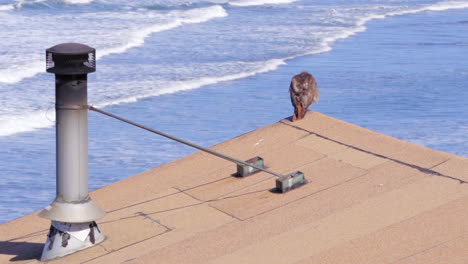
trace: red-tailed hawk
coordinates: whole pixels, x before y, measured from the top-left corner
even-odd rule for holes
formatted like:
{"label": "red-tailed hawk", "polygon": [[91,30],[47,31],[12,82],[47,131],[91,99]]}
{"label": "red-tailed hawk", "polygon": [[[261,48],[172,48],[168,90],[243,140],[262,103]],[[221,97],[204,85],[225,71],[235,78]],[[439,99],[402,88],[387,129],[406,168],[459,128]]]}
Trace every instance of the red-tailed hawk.
{"label": "red-tailed hawk", "polygon": [[308,107],[313,103],[318,101],[319,93],[316,82],[314,78],[310,73],[306,72],[302,72],[292,78],[289,90],[290,91],[291,101],[294,108],[294,114],[292,120],[293,121],[299,120],[303,118],[307,112]]}

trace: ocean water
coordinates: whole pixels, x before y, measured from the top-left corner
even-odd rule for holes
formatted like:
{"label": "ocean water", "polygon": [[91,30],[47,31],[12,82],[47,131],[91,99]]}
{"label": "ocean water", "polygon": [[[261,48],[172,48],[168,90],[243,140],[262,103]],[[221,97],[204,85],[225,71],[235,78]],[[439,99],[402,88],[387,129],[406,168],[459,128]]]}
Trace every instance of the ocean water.
{"label": "ocean water", "polygon": [[[54,75],[45,73],[45,49],[63,42],[81,42],[97,49],[97,72],[88,76],[89,103],[130,119],[207,147],[292,115],[288,91],[290,78],[303,70],[311,71],[317,79],[321,93],[320,101],[313,109],[382,133],[429,147],[463,156],[468,154],[468,1],[438,0],[348,0],[317,1],[309,0],[222,0],[200,1],[165,0],[123,1],[97,0],[0,0],[0,149],[0,224],[49,205],[55,196]],[[95,113],[90,113],[89,135],[90,189],[95,189],[194,152],[189,148]]]}

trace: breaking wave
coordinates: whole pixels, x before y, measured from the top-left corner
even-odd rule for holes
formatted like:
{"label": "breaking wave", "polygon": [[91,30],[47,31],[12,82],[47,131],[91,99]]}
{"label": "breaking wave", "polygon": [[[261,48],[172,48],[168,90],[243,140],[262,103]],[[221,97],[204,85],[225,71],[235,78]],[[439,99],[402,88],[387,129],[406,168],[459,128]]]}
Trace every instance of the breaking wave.
{"label": "breaking wave", "polygon": [[[211,20],[211,19],[224,17],[228,15],[226,11],[223,7],[218,5],[209,7],[193,9],[185,11],[178,11],[178,10],[167,13],[168,21],[164,23],[145,26],[138,30],[119,34],[124,38],[117,41],[122,43],[111,47],[105,48],[95,47],[98,49],[97,56],[98,59],[113,54],[123,53],[132,48],[139,47],[145,43],[145,39],[152,34],[176,28],[188,24],[202,23]],[[22,81],[23,79],[32,77],[44,71],[45,66],[42,60],[37,59],[36,61],[27,63],[7,64],[4,68],[0,68],[0,83],[13,84]]]}
{"label": "breaking wave", "polygon": [[237,0],[228,2],[230,5],[235,6],[242,6],[240,7],[249,6],[254,6],[270,4],[285,4],[292,3],[297,1],[299,0]]}
{"label": "breaking wave", "polygon": [[[152,81],[139,81],[127,83],[112,84],[118,87],[113,87],[113,89],[130,90],[139,90],[138,95],[125,96],[108,100],[100,101],[93,103],[97,107],[104,107],[112,105],[137,102],[140,99],[196,89],[208,85],[245,78],[259,74],[275,70],[280,66],[285,64],[286,59],[274,59],[262,62],[251,62],[247,63],[241,62],[236,63],[253,64],[257,65],[256,69],[250,71],[235,73],[223,76],[214,76],[202,77],[198,79],[182,81],[167,81],[156,84]],[[23,115],[0,116],[0,122],[2,125],[0,128],[0,136],[7,136],[23,132],[33,131],[42,128],[53,127],[55,115],[53,109],[38,111]],[[155,86],[160,87],[165,87],[160,89],[151,89]],[[131,89],[133,87],[136,89]]]}
{"label": "breaking wave", "polygon": [[228,15],[226,11],[223,7],[218,5],[210,7],[200,8],[187,11],[182,13],[179,11],[175,11],[172,13],[176,14],[176,18],[169,23],[165,24],[152,25],[144,28],[132,34],[129,41],[123,45],[103,50],[97,56],[98,59],[104,56],[117,53],[123,53],[128,50],[132,48],[140,46],[144,44],[146,38],[155,33],[164,31],[176,28],[181,26],[185,24],[189,24],[202,23],[211,20],[211,19],[224,17]]}
{"label": "breaking wave", "polygon": [[[409,9],[390,7],[386,9],[378,6],[360,16],[351,16],[344,11],[343,24],[317,37],[319,41],[307,51],[286,57],[254,62],[251,62],[255,65],[245,70],[239,70],[232,72],[221,72],[212,75],[204,74],[199,77],[194,77],[190,80],[176,80],[159,82],[134,80],[130,83],[114,83],[113,85],[121,87],[119,97],[114,98],[102,97],[93,102],[97,107],[104,107],[110,105],[135,102],[141,99],[156,96],[190,90],[213,84],[240,79],[275,70],[289,60],[301,56],[326,52],[332,50],[332,44],[341,39],[346,39],[353,35],[366,30],[365,26],[370,20],[383,19],[393,16],[412,14],[429,11],[441,11],[456,9],[468,8],[468,1],[443,1],[434,4],[418,6]],[[148,37],[152,34],[173,29],[188,24],[202,23],[214,19],[228,16],[227,11],[220,5],[184,10],[175,10],[166,13],[167,17],[166,22],[143,26],[136,30],[130,30],[123,35],[123,41],[112,46],[98,47],[98,59],[111,54],[123,53],[132,48],[143,45]],[[46,117],[45,110],[29,110],[25,106],[21,111],[14,114],[0,114],[0,136],[7,136],[15,134],[53,126],[53,108]],[[16,63],[0,70],[0,83],[13,84],[44,71],[45,64],[40,59],[32,63],[26,64]],[[248,6],[256,4],[270,4],[283,2],[283,0],[253,0],[249,1],[233,1],[229,4]],[[466,45],[466,43],[458,43],[458,45]],[[132,13],[129,18],[136,14]]]}

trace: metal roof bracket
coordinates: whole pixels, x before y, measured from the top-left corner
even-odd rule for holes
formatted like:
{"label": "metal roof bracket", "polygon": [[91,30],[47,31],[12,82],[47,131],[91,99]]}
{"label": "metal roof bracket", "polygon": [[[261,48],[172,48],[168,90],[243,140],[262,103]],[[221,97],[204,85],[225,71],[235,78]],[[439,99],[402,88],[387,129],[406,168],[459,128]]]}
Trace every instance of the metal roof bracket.
{"label": "metal roof bracket", "polygon": [[245,165],[241,164],[237,164],[237,171],[236,176],[239,177],[245,177],[250,176],[260,171],[259,169],[255,168],[256,167],[260,168],[265,169],[264,163],[264,159],[258,156],[257,156],[246,161],[244,161],[250,165],[256,166],[255,167]]}
{"label": "metal roof bracket", "polygon": [[304,173],[300,171],[295,172],[276,179],[276,191],[280,192],[281,193],[285,193],[289,191],[299,187],[307,183],[307,181],[304,176]]}

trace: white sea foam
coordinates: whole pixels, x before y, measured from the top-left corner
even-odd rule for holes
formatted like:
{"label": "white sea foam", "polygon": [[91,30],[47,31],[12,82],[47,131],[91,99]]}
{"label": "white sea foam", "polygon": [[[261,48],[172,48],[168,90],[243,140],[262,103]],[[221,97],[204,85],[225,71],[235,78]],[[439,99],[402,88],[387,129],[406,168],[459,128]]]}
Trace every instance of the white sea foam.
{"label": "white sea foam", "polygon": [[0,5],[0,11],[8,11],[16,9],[14,8],[16,7],[12,4],[9,4],[5,5]]}
{"label": "white sea foam", "polygon": [[[16,3],[8,5],[9,7],[10,8],[6,10],[20,9],[25,5],[34,5],[34,4],[46,2],[48,0],[20,0],[16,2]],[[0,9],[1,11],[1,7]]]}
{"label": "white sea foam", "polygon": [[429,11],[445,11],[455,9],[461,9],[468,8],[468,1],[442,1],[433,4],[425,5],[424,6],[412,9],[393,11],[387,13],[381,14],[372,14],[362,18],[359,20],[358,25],[361,26],[368,22],[372,20],[380,19],[384,19],[388,17],[401,15],[414,14]]}
{"label": "white sea foam", "polygon": [[[49,0],[20,0],[13,4],[1,5],[0,6],[0,11],[6,11],[15,9],[19,9],[26,5],[32,5],[40,3],[46,3],[46,6],[48,1]],[[92,3],[95,0],[60,0],[63,2],[61,3],[76,5],[83,5]]]}
{"label": "white sea foam", "polygon": [[[349,26],[338,26],[324,33],[318,37],[319,41],[307,52],[283,58],[267,60],[263,62],[256,62],[258,65],[247,70],[220,72],[211,76],[203,74],[200,78],[195,77],[191,80],[158,82],[133,80],[129,83],[112,83],[116,87],[121,87],[122,93],[116,98],[109,98],[105,96],[101,96],[93,103],[100,108],[110,105],[135,102],[144,98],[190,90],[222,82],[245,78],[276,69],[286,61],[303,55],[314,54],[330,51],[333,43],[340,39],[345,39],[353,35],[366,30],[365,23],[375,19],[382,19],[393,16],[417,13],[429,11],[442,11],[452,9],[468,8],[468,3],[460,1],[444,1],[433,4],[421,6],[412,9],[394,8],[388,8],[372,10],[367,10],[363,16],[354,18],[344,13],[344,21],[353,20]],[[128,30],[129,34],[120,36],[124,40],[117,45],[98,50],[98,58],[108,55],[125,52],[129,49],[143,45],[148,36],[154,33],[172,29],[189,23],[201,23],[214,18],[228,16],[227,12],[220,6],[210,6],[212,7],[201,8],[184,11],[177,11],[169,12],[169,18],[162,24],[160,19],[153,25],[146,26],[135,31],[132,29]],[[54,111],[49,111],[49,118],[46,118],[44,111],[29,111],[25,109],[24,114],[18,113],[18,116],[0,116],[0,136],[6,136],[52,126],[50,113]],[[6,69],[0,70],[0,82],[7,83],[15,83],[44,70],[43,61],[26,65],[19,64]]]}
{"label": "white sea foam", "polygon": [[459,9],[468,8],[468,2],[466,1],[443,1],[435,4],[429,5],[425,7],[421,8],[422,9],[418,12],[425,11],[442,11],[454,9]]}
{"label": "white sea foam", "polygon": [[[123,53],[132,48],[138,47],[144,44],[145,40],[152,34],[176,28],[188,24],[202,23],[212,19],[224,17],[228,15],[225,9],[222,6],[217,5],[208,7],[193,9],[185,11],[174,11],[164,15],[164,19],[157,17],[158,19],[156,23],[152,25],[144,25],[139,29],[126,29],[109,36],[103,45],[109,45],[108,43],[112,37],[116,44],[113,46],[102,48],[97,47],[97,59],[113,54]],[[41,58],[29,63],[10,61],[4,68],[0,68],[0,83],[12,84],[17,83],[26,78],[32,77],[44,71],[45,66]],[[131,22],[138,13],[130,13],[126,19]],[[105,14],[99,14],[105,19]],[[93,36],[84,36],[85,39]],[[93,13],[90,17],[95,16]],[[152,15],[148,15],[150,19]],[[144,17],[145,14],[140,15]]]}
{"label": "white sea foam", "polygon": [[[335,32],[329,36],[323,38],[323,42],[321,48],[317,48],[310,52],[302,54],[300,55],[305,55],[314,54],[331,51],[332,50],[331,45],[338,40],[348,38],[356,34],[363,32],[367,30],[365,24],[373,20],[384,19],[389,17],[402,15],[413,14],[429,11],[444,11],[454,9],[461,9],[468,8],[468,2],[464,1],[444,1],[433,4],[427,5],[417,8],[404,10],[392,11],[385,13],[378,14],[372,13],[358,19],[354,27],[345,28],[342,30]],[[385,8],[383,5],[377,8]],[[387,7],[390,9],[392,7]]]}
{"label": "white sea foam", "polygon": [[[117,98],[93,103],[95,107],[103,107],[120,104],[133,103],[145,98],[157,96],[195,89],[208,85],[245,78],[259,74],[275,70],[280,66],[285,64],[285,60],[289,58],[282,59],[273,59],[262,62],[250,62],[245,64],[255,64],[259,65],[254,70],[250,71],[236,73],[223,76],[217,76],[203,77],[198,79],[183,81],[160,82],[157,86],[162,88],[152,89],[156,84],[152,81],[136,81],[129,83],[113,83],[113,90],[119,90],[119,86],[123,90],[139,90],[138,95],[124,96]],[[0,116],[0,122],[2,125],[0,128],[0,136],[7,136],[19,133],[33,131],[42,128],[53,127],[55,115],[54,109],[38,111],[23,115]],[[134,89],[131,87],[137,87]]]}
{"label": "white sea foam", "polygon": [[[105,107],[105,106],[136,102],[141,99],[184,91],[196,89],[205,86],[223,82],[236,80],[254,76],[261,73],[264,73],[275,70],[280,66],[286,64],[285,60],[289,58],[282,59],[273,59],[262,62],[254,62],[259,65],[255,70],[220,76],[216,76],[204,77],[197,79],[185,81],[176,81],[161,83],[160,86],[165,88],[153,90],[154,89],[149,89],[137,95],[116,99],[106,101],[97,103],[95,107]],[[151,81],[140,81],[132,84],[141,87],[154,87],[154,83]]]}
{"label": "white sea foam", "polygon": [[30,63],[13,65],[9,65],[9,67],[5,69],[0,69],[0,83],[13,84],[21,81],[26,78],[32,77],[41,72],[45,71],[45,65],[43,61],[35,61]]}
{"label": "white sea foam", "polygon": [[19,133],[33,131],[38,129],[51,127],[55,124],[54,122],[55,114],[53,108],[52,110],[36,111],[26,114],[22,115],[4,116],[0,117],[0,122],[3,126],[0,126],[0,136],[8,136]]}
{"label": "white sea foam", "polygon": [[190,10],[185,12],[175,11],[169,15],[175,17],[173,21],[165,24],[161,24],[153,25],[147,27],[139,30],[131,34],[128,42],[122,45],[102,50],[97,56],[98,59],[111,54],[123,53],[132,48],[140,46],[144,44],[146,38],[155,33],[164,31],[176,28],[181,26],[185,24],[189,24],[202,23],[211,20],[211,19],[224,17],[228,15],[226,11],[223,7],[218,5],[209,7]]}
{"label": "white sea foam", "polygon": [[[40,3],[46,4],[47,6],[47,0],[38,0],[30,1],[22,0],[12,4],[10,4],[0,5],[0,11],[10,11],[15,9],[19,9],[25,6],[26,5],[34,5]],[[62,0],[64,4],[79,5],[85,5],[94,2],[94,0]]]}
{"label": "white sea foam", "polygon": [[228,2],[228,3],[233,6],[243,6],[241,7],[248,6],[254,6],[270,4],[285,4],[292,3],[297,1],[299,0],[236,0]]}
{"label": "white sea foam", "polygon": [[62,0],[66,3],[71,4],[77,4],[81,5],[88,4],[92,3],[94,0]]}

